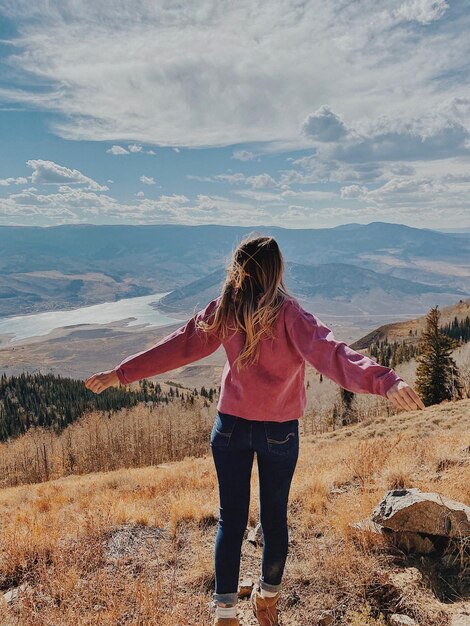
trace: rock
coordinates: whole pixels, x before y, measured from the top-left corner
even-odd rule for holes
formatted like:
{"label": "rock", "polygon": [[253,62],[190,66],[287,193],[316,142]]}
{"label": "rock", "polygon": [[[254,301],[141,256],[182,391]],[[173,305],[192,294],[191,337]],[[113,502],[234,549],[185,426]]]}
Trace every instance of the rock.
{"label": "rock", "polygon": [[390,616],[389,621],[390,626],[418,626],[416,621],[408,616],[401,614],[394,614]]}
{"label": "rock", "polygon": [[369,532],[373,534],[378,534],[383,535],[383,526],[373,521],[369,518],[366,518],[350,524],[349,525],[353,530],[357,530],[363,532]]}
{"label": "rock", "polygon": [[435,551],[435,546],[430,538],[423,536],[418,533],[405,531],[401,532],[395,532],[385,528],[387,539],[394,545],[401,550],[407,553],[413,553],[421,555],[427,555]]}
{"label": "rock", "polygon": [[263,537],[261,523],[258,523],[254,528],[249,530],[247,537],[247,540],[254,545],[263,545]]}
{"label": "rock", "polygon": [[423,533],[448,537],[465,537],[470,536],[470,508],[462,503],[447,498],[437,493],[429,492],[422,492],[417,488],[394,490],[389,491],[373,511],[371,517],[372,521],[378,523],[391,530]]}
{"label": "rock", "polygon": [[318,625],[319,626],[331,626],[333,623],[334,619],[332,614],[330,612],[319,618]]}
{"label": "rock", "polygon": [[424,555],[429,554],[435,550],[434,544],[428,537],[422,536],[418,533],[405,531],[396,532],[377,523],[368,518],[366,518],[357,522],[348,524],[352,529],[364,533],[370,533],[374,535],[381,535],[391,544],[408,553],[412,552],[418,554]]}
{"label": "rock", "polygon": [[164,528],[153,527],[130,523],[124,523],[112,529],[105,535],[104,544],[104,556],[108,562],[114,562],[121,559],[126,559],[131,563],[148,563],[149,559],[153,558],[158,545],[165,533]]}
{"label": "rock", "polygon": [[469,626],[470,622],[470,613],[465,613],[467,614],[458,614],[454,615],[451,619],[450,626]]}
{"label": "rock", "polygon": [[250,597],[254,584],[253,579],[250,577],[245,577],[241,582],[239,586],[238,593],[238,597],[241,598]]}
{"label": "rock", "polygon": [[17,587],[11,589],[4,593],[3,596],[5,602],[9,603],[14,601],[17,600],[21,592],[25,590],[27,588],[27,584],[23,583]]}

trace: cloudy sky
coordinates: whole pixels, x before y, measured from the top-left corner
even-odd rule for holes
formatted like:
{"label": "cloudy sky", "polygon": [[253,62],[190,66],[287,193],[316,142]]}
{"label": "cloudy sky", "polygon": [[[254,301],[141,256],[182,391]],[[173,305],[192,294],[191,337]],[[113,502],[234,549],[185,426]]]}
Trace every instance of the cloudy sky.
{"label": "cloudy sky", "polygon": [[422,227],[470,227],[470,8],[467,0],[236,0],[34,0],[0,0],[0,224],[48,226],[69,223],[159,223],[277,225],[293,228],[334,226],[351,222],[387,221]]}

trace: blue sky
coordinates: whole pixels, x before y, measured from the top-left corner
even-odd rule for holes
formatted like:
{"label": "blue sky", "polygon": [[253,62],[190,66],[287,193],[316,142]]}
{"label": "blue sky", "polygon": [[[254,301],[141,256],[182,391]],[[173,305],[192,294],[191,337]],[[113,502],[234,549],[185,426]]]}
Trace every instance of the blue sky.
{"label": "blue sky", "polygon": [[466,1],[426,0],[331,0],[325,3],[318,0],[200,0],[196,3],[161,0],[35,0],[0,0],[0,224],[49,226],[70,223],[153,223],[275,225],[293,228],[327,227],[350,222],[368,223],[376,220],[437,228],[470,227],[470,37],[470,8]]}

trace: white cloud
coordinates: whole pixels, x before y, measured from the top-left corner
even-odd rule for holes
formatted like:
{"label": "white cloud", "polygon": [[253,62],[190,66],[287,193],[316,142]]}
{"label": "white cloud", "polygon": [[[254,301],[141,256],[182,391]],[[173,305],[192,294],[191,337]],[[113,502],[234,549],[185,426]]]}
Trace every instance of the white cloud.
{"label": "white cloud", "polygon": [[403,4],[393,11],[391,11],[391,16],[399,20],[416,21],[424,24],[428,24],[433,21],[440,19],[449,7],[449,4],[444,0],[406,0]]}
{"label": "white cloud", "polygon": [[[169,4],[144,0],[132,5],[104,0],[42,0],[3,2],[2,11],[16,23],[18,33],[14,41],[14,53],[7,62],[18,89],[0,88],[0,97],[8,103],[18,102],[63,114],[51,122],[53,131],[65,138],[145,143],[173,146],[223,146],[252,142],[266,142],[256,152],[308,148],[310,139],[298,132],[308,111],[316,112],[325,103],[354,129],[383,113],[395,119],[419,118],[425,108],[437,107],[444,95],[463,98],[465,86],[458,74],[469,54],[468,32],[469,12],[451,11],[443,0],[391,0],[386,4],[371,0],[353,3],[288,0],[281,2],[247,0],[225,4],[222,12],[213,0],[201,0],[196,11],[188,11],[186,3]],[[328,138],[328,129],[314,121],[313,132]],[[333,135],[341,130],[337,122],[329,130]]]}
{"label": "white cloud", "polygon": [[143,175],[138,179],[143,183],[148,185],[152,185],[156,184],[156,182],[153,177],[148,177],[144,175]]}
{"label": "white cloud", "polygon": [[200,194],[193,200],[182,194],[163,195],[156,199],[145,198],[143,192],[138,192],[135,204],[123,203],[108,195],[62,185],[58,193],[42,194],[27,192],[12,194],[6,199],[0,198],[0,224],[5,220],[10,223],[13,216],[17,224],[30,224],[32,216],[36,222],[44,225],[82,221],[110,223],[114,221],[128,223],[172,223],[195,224],[213,223],[238,225],[240,217],[248,224],[269,223],[272,218],[268,210],[239,200],[235,201],[223,196],[212,196],[205,194]]}
{"label": "white cloud", "polygon": [[114,155],[121,155],[128,154],[130,153],[126,149],[121,146],[117,145],[113,145],[110,149],[106,150],[107,153],[110,153]]}
{"label": "white cloud", "polygon": [[275,187],[276,183],[272,177],[266,173],[261,174],[253,176],[246,178],[246,183],[254,188]]}
{"label": "white cloud", "polygon": [[86,176],[76,169],[71,169],[57,164],[51,161],[39,160],[29,160],[25,163],[33,169],[33,173],[30,180],[35,184],[61,184],[66,183],[71,184],[85,184],[87,188],[97,191],[107,191],[109,188],[98,183],[92,179]]}
{"label": "white cloud", "polygon": [[301,132],[310,138],[324,142],[335,142],[340,140],[348,135],[349,131],[339,116],[332,111],[330,107],[326,105],[322,105],[318,110],[308,116],[302,125]]}
{"label": "white cloud", "polygon": [[[405,0],[345,2],[247,0],[225,4],[222,12],[215,0],[201,0],[196,11],[188,11],[185,3],[172,4],[141,0],[132,6],[107,0],[39,0],[35,2],[0,0],[0,12],[14,20],[17,27],[8,69],[18,88],[0,87],[0,99],[54,112],[52,130],[65,138],[110,142],[109,155],[156,154],[144,146],[168,145],[178,154],[181,147],[233,146],[226,157],[238,161],[239,172],[221,166],[219,175],[208,168],[186,178],[201,183],[217,183],[217,191],[231,196],[206,194],[208,185],[194,185],[201,194],[180,203],[181,193],[148,199],[139,191],[131,204],[97,193],[92,197],[82,193],[110,190],[82,173],[48,161],[32,160],[33,176],[0,179],[0,188],[10,192],[13,184],[57,184],[58,194],[40,194],[30,188],[1,201],[12,212],[22,203],[25,211],[41,208],[60,217],[59,201],[73,213],[77,202],[85,205],[75,211],[77,220],[106,217],[129,220],[240,223],[244,220],[299,225],[329,209],[332,217],[404,217],[408,223],[453,212],[458,220],[469,214],[468,162],[470,150],[470,99],[464,66],[470,55],[470,13],[443,0]],[[302,151],[283,161],[270,157],[289,150]],[[157,184],[152,177],[140,176],[142,184]],[[253,165],[264,157],[262,169]],[[343,208],[330,203],[344,200]]]}
{"label": "white cloud", "polygon": [[105,152],[115,155],[121,155],[134,153],[138,153],[156,155],[155,151],[151,149],[147,150],[143,150],[142,146],[135,144],[130,144],[127,149],[119,145],[114,145],[109,149]]}
{"label": "white cloud", "polygon": [[341,188],[341,198],[359,198],[367,196],[368,189],[367,187],[358,185],[352,185]]}
{"label": "white cloud", "polygon": [[232,158],[237,160],[244,161],[250,161],[254,159],[255,157],[254,153],[250,151],[244,150],[238,150],[233,153]]}
{"label": "white cloud", "polygon": [[369,207],[389,211],[391,215],[397,216],[405,214],[414,214],[417,219],[430,226],[430,216],[436,220],[440,217],[442,224],[449,220],[449,216],[462,222],[464,226],[470,212],[470,176],[455,177],[444,176],[433,178],[429,176],[404,178],[396,177],[389,180],[381,186],[369,190],[366,186],[353,185],[341,188],[341,198],[352,199],[368,203]]}
{"label": "white cloud", "polygon": [[0,186],[7,186],[15,184],[16,185],[27,184],[29,180],[25,177],[10,177],[5,179],[0,179]]}

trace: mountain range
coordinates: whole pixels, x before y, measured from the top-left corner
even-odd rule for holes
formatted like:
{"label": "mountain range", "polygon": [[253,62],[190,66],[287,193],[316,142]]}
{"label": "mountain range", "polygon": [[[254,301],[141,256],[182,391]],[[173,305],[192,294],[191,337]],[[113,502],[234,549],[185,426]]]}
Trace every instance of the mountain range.
{"label": "mountain range", "polygon": [[400,312],[423,310],[437,299],[442,306],[470,293],[470,238],[467,233],[448,233],[382,222],[373,222],[366,225],[351,223],[332,228],[288,229],[271,226],[245,227],[213,225],[93,225],[77,224],[48,227],[0,226],[0,316],[77,307],[128,297],[175,290],[175,294],[161,305],[183,311],[185,306],[195,306],[188,295],[191,291],[202,301],[206,287],[210,294],[223,279],[223,270],[241,237],[247,234],[275,236],[286,262],[286,283],[296,295],[331,308],[327,303],[340,299],[346,306],[345,315],[359,315],[384,309]]}

